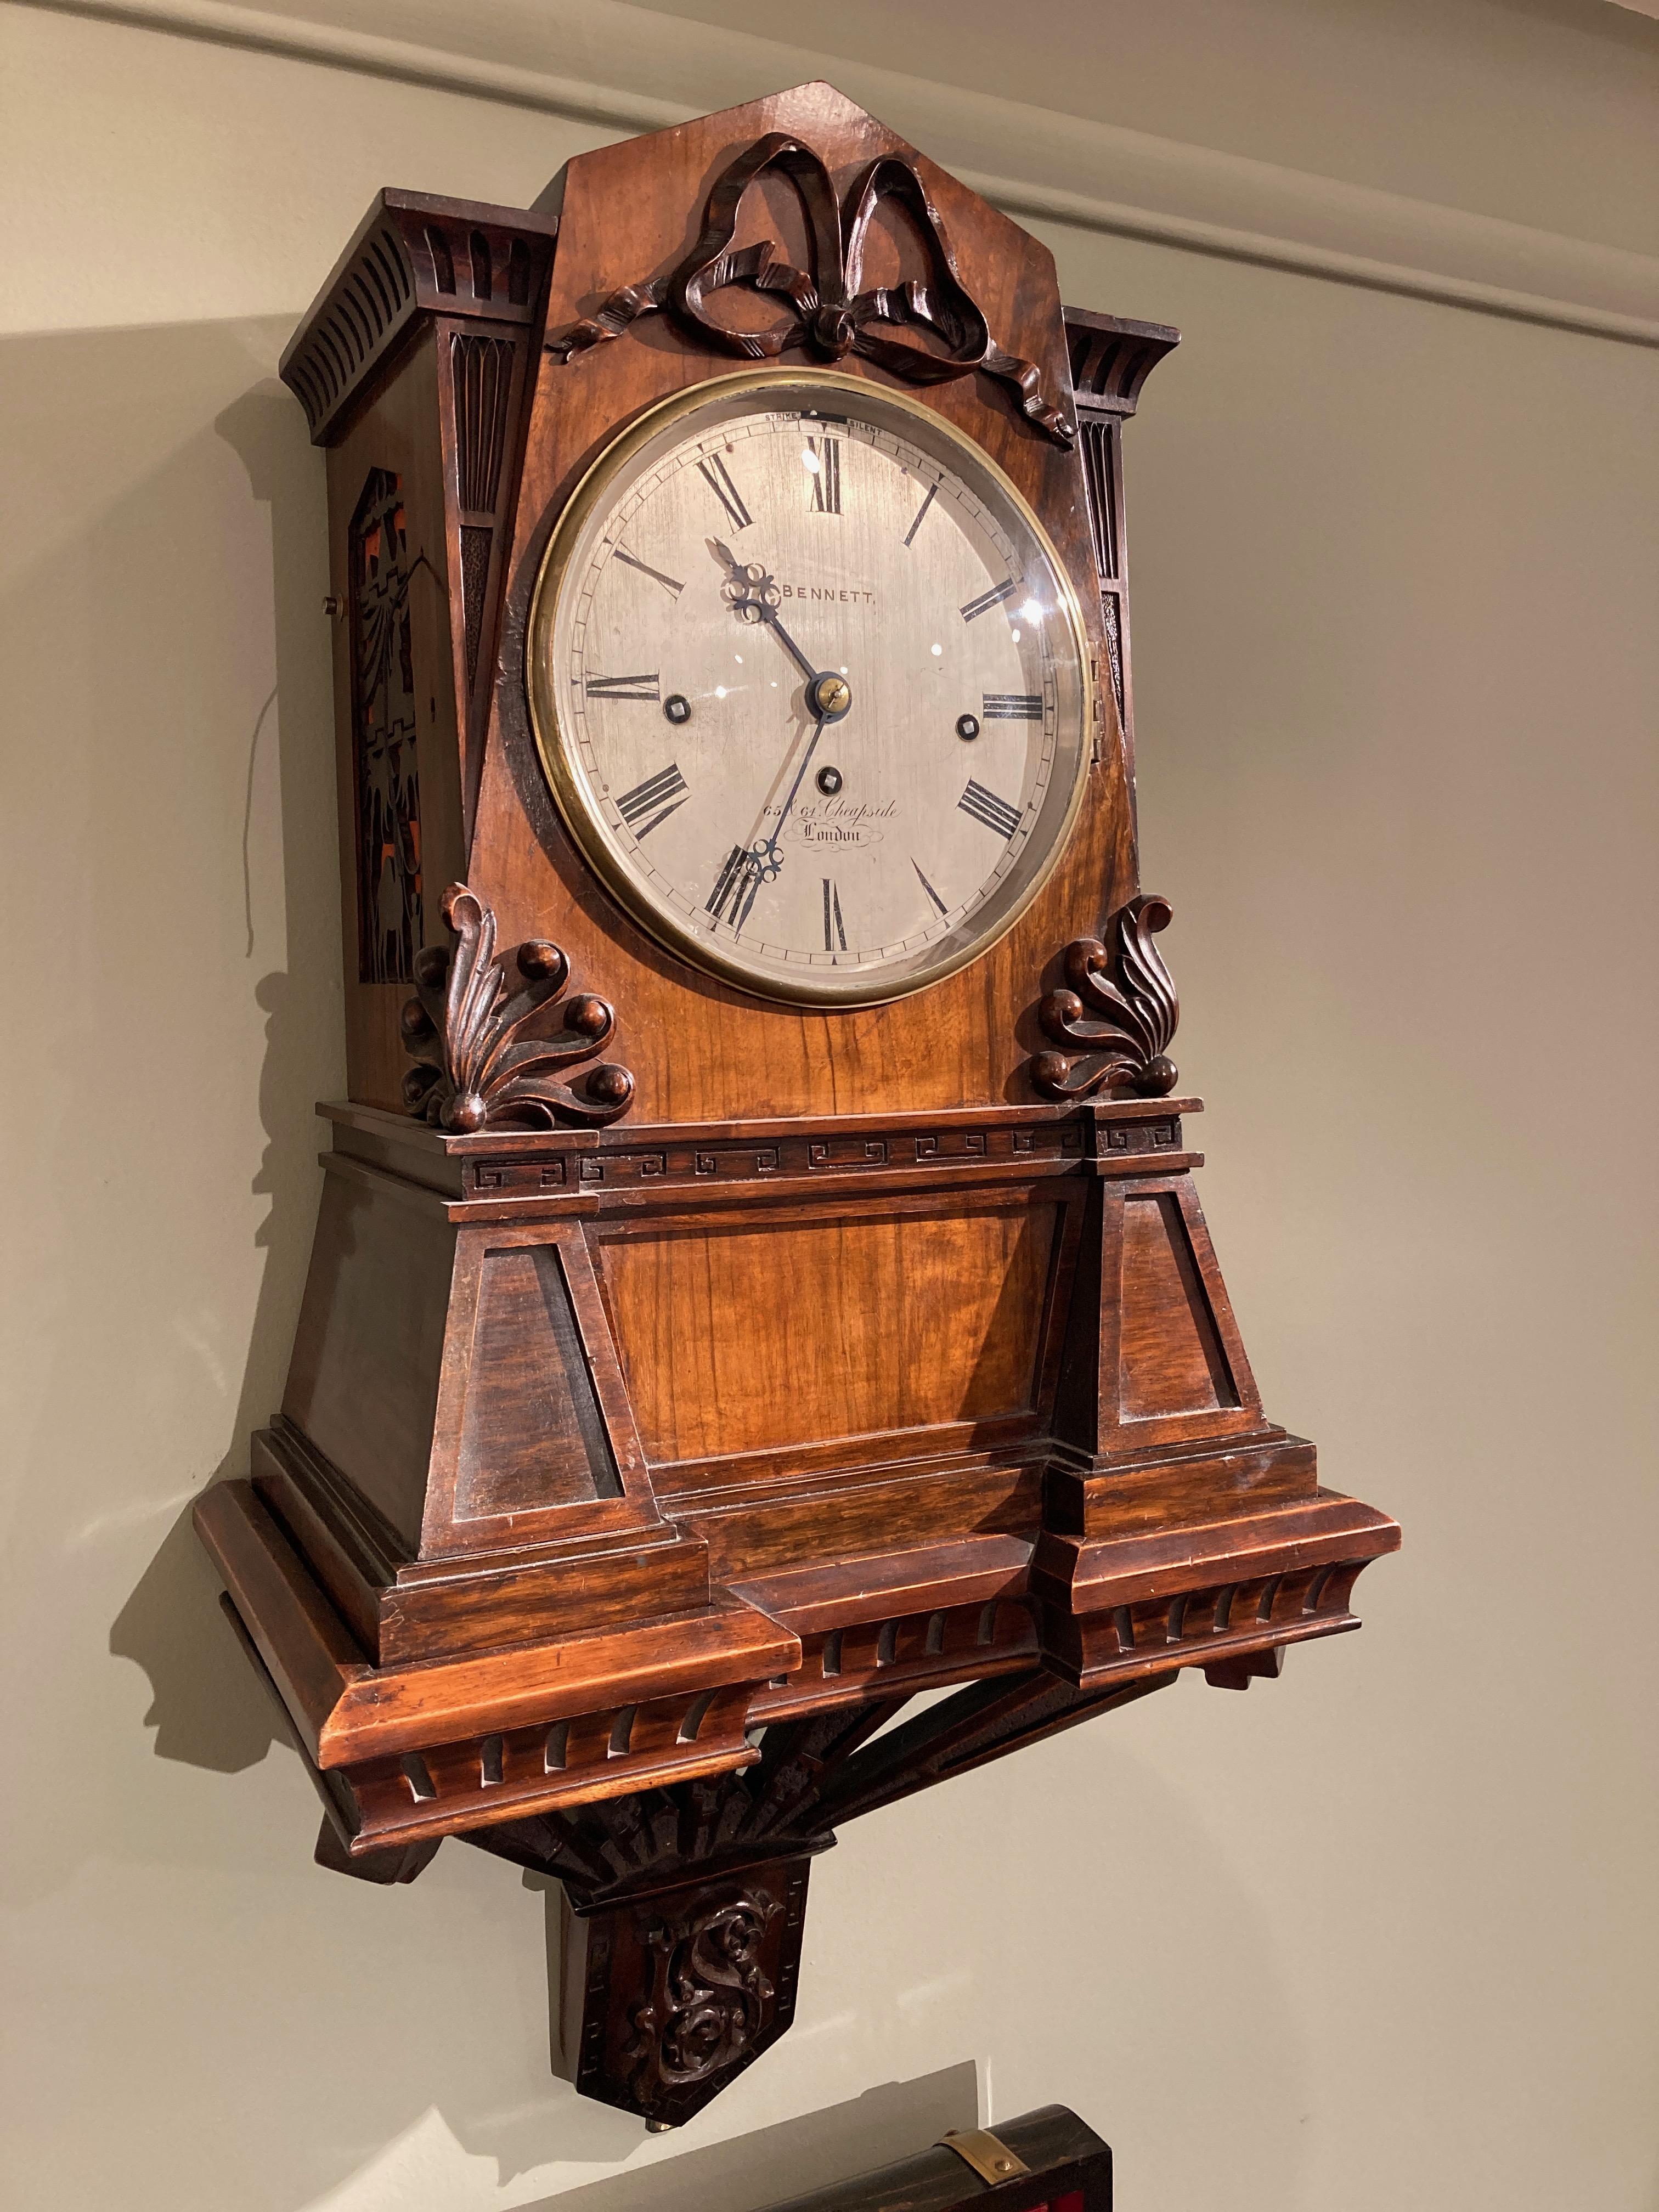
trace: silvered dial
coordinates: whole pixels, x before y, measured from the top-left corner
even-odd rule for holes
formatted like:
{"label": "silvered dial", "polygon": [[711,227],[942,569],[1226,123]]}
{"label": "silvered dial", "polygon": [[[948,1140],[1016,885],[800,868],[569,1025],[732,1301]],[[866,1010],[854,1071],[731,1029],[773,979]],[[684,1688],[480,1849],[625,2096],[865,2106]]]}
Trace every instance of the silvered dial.
{"label": "silvered dial", "polygon": [[1035,516],[987,457],[931,411],[852,377],[768,373],[724,380],[653,410],[603,458],[571,503],[548,551],[532,615],[531,690],[538,739],[563,812],[591,861],[648,930],[703,963],[767,995],[854,1004],[888,999],[963,964],[1006,928],[1048,872],[1068,830],[1086,769],[1089,702],[1080,619],[1061,568]]}

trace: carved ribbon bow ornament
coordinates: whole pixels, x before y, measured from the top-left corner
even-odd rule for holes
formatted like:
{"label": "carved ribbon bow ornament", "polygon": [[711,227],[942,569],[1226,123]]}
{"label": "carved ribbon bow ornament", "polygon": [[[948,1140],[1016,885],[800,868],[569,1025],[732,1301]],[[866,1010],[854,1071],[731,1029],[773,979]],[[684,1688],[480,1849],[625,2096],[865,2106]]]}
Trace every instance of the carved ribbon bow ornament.
{"label": "carved ribbon bow ornament", "polygon": [[[787,133],[764,136],[732,163],[709,191],[702,234],[684,260],[667,276],[614,292],[595,313],[549,339],[547,349],[560,360],[618,336],[636,319],[668,311],[706,345],[746,358],[762,360],[801,346],[834,361],[853,352],[908,382],[932,385],[981,371],[1011,386],[1025,417],[1060,444],[1072,443],[1075,422],[1043,394],[1038,367],[1005,351],[994,340],[985,315],[962,283],[952,246],[915,167],[897,155],[882,155],[866,167],[840,207],[830,172],[818,154]],[[774,240],[732,249],[744,196],[770,171],[791,183],[805,216],[812,270],[802,271],[781,258]],[[863,289],[864,249],[871,222],[883,201],[901,205],[927,244],[934,270],[930,280]],[[714,295],[732,288],[788,300],[793,319],[757,331],[731,328],[706,312]],[[925,334],[939,351],[888,334],[902,328]]]}

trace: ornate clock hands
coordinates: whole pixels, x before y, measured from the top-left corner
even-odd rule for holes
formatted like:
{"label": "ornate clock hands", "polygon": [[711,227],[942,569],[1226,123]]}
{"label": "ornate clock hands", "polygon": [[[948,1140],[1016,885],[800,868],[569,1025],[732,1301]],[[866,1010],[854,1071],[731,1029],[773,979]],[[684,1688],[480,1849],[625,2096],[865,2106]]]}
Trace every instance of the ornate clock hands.
{"label": "ornate clock hands", "polygon": [[749,623],[764,623],[773,630],[806,679],[808,708],[822,720],[838,720],[851,707],[852,692],[844,673],[817,670],[784,626],[778,613],[781,596],[774,577],[757,563],[742,564],[724,544],[711,538],[706,543],[729,571],[721,592],[739,619]]}
{"label": "ornate clock hands", "polygon": [[[767,830],[769,813],[800,741],[801,732],[795,732],[769,789],[748,842],[732,848],[706,906],[715,920],[730,919],[736,932],[741,930],[761,882],[775,880],[784,864],[780,838],[825,726],[825,718],[812,704],[809,689],[807,706],[812,719],[811,734],[772,829]],[[724,912],[729,900],[732,911]]]}
{"label": "ornate clock hands", "polygon": [[709,550],[728,571],[721,594],[740,620],[751,623],[761,620],[781,604],[781,594],[773,577],[758,563],[744,563],[722,542],[711,538],[705,541]]}
{"label": "ornate clock hands", "polygon": [[769,810],[794,756],[800,735],[793,738],[764,801],[749,843],[732,848],[706,906],[716,920],[729,919],[740,932],[762,880],[775,880],[784,865],[780,840],[826,726],[844,717],[852,704],[852,689],[844,674],[817,669],[784,626],[777,612],[781,596],[772,575],[759,563],[742,563],[725,544],[709,538],[708,548],[728,571],[721,592],[738,619],[749,624],[763,623],[772,630],[806,679],[805,704],[812,720],[812,732],[771,829],[767,828]]}
{"label": "ornate clock hands", "polygon": [[[808,705],[815,718],[812,737],[801,757],[793,781],[780,811],[775,829],[767,841],[775,853],[778,842],[829,717],[815,703],[812,697],[812,688],[809,687]],[[778,865],[781,865],[781,854],[777,853]]]}

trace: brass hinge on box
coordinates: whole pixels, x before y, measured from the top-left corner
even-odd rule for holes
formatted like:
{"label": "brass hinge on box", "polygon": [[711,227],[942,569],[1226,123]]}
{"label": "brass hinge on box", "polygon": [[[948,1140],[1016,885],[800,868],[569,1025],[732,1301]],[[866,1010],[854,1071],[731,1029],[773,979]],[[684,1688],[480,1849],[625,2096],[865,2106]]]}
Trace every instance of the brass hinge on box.
{"label": "brass hinge on box", "polygon": [[937,2146],[954,2151],[987,2183],[994,2186],[1011,2179],[1029,2176],[1031,2170],[989,2130],[952,2131],[940,2139]]}

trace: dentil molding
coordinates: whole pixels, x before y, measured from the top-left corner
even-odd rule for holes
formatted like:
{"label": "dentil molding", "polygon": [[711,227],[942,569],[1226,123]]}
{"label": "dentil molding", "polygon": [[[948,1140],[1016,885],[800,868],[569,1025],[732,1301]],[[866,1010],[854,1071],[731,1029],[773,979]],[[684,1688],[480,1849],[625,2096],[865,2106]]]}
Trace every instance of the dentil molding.
{"label": "dentil molding", "polygon": [[[331,5],[325,21],[295,8],[265,11],[223,0],[32,0],[46,8],[501,100],[623,134],[655,130],[805,78],[826,76],[1013,216],[1066,224],[1650,346],[1659,344],[1659,258],[1194,145],[1041,109],[608,0],[501,0],[487,11],[434,0]],[[556,53],[568,75],[538,65]],[[397,37],[374,27],[395,21]]]}

